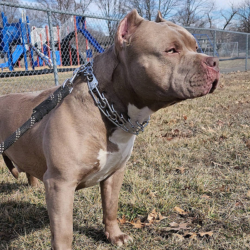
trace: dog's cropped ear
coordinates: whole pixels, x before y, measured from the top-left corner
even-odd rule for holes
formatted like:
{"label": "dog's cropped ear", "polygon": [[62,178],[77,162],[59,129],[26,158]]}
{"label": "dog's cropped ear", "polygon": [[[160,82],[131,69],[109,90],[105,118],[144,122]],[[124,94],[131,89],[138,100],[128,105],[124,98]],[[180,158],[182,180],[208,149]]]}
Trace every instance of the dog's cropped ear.
{"label": "dog's cropped ear", "polygon": [[136,30],[137,28],[141,23],[144,19],[140,16],[136,10],[135,9],[125,16],[125,17],[120,23],[117,30],[116,37],[116,48],[119,49],[123,47],[124,42],[128,44],[131,36]]}
{"label": "dog's cropped ear", "polygon": [[158,11],[155,22],[166,22],[166,21],[162,16],[161,12],[159,11]]}

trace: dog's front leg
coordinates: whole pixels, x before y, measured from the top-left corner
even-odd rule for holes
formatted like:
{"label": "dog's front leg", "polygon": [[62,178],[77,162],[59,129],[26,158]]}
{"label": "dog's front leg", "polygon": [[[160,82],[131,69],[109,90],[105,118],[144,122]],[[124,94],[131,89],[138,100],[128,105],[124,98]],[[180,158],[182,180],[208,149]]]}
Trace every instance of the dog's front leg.
{"label": "dog's front leg", "polygon": [[73,230],[73,209],[74,193],[76,186],[72,181],[68,181],[62,178],[55,178],[47,172],[46,172],[44,176],[44,182],[46,190],[46,200],[48,212],[50,220],[50,225],[52,236],[52,240],[51,245],[53,250],[72,250]]}
{"label": "dog's front leg", "polygon": [[118,199],[119,193],[122,183],[124,175],[125,165],[123,168],[119,170],[114,173],[109,177],[100,183],[101,189],[102,202],[103,212],[103,222],[105,225],[105,234],[111,243],[120,246],[130,241],[132,242],[133,241],[131,237],[123,233],[120,229],[118,225],[117,219]]}

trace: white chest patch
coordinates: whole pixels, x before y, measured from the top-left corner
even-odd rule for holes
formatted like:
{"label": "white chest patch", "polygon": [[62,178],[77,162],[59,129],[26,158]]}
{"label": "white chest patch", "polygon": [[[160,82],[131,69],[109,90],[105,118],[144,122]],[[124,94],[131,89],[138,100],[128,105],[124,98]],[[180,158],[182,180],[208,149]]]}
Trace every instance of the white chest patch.
{"label": "white chest patch", "polygon": [[[118,128],[112,135],[109,139],[109,141],[117,145],[119,151],[112,152],[108,152],[100,149],[97,159],[97,163],[99,160],[99,164],[100,168],[99,171],[91,174],[83,181],[85,187],[87,187],[95,185],[106,178],[115,171],[124,166],[124,165],[130,157],[133,147],[136,136],[126,132]],[[147,119],[153,112],[147,107],[140,109],[137,108],[133,105],[129,104],[128,109],[128,114],[133,122],[139,121],[140,123]]]}
{"label": "white chest patch", "polygon": [[85,182],[85,186],[87,187],[95,185],[106,178],[112,173],[116,170],[124,166],[125,162],[126,163],[130,156],[132,152],[133,147],[135,138],[137,136],[128,133],[122,130],[118,129],[112,135],[109,139],[111,142],[115,143],[118,147],[118,151],[112,152],[108,152],[101,149],[100,150],[97,159],[99,162],[99,166],[100,168],[98,172],[89,175],[84,182]]}

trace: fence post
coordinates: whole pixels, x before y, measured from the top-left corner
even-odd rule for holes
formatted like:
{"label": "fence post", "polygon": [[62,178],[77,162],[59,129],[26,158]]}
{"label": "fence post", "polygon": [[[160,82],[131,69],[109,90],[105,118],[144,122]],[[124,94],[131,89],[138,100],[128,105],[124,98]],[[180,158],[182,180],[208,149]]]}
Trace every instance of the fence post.
{"label": "fence post", "polygon": [[217,56],[216,55],[216,30],[214,30],[213,43],[213,57]]}
{"label": "fence post", "polygon": [[57,61],[56,63],[55,43],[54,45],[54,35],[51,16],[51,11],[49,11],[47,12],[48,18],[49,29],[51,42],[52,54],[52,58],[54,74],[55,84],[57,86],[59,85],[58,80]]}
{"label": "fence post", "polygon": [[245,67],[245,71],[249,70],[248,69],[248,34],[246,34],[246,54]]}

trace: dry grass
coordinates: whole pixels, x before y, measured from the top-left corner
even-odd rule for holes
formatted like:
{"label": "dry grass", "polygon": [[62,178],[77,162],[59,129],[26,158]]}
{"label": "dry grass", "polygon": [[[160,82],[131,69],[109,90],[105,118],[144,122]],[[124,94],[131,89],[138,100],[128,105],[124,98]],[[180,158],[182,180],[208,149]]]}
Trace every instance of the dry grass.
{"label": "dry grass", "polygon": [[[245,59],[237,59],[235,60],[230,60],[224,61],[220,61],[219,66],[220,64],[220,71],[223,72],[229,72],[240,71],[244,71],[245,69]],[[248,59],[248,70],[249,68],[249,63],[250,63]]]}
{"label": "dry grass", "polygon": [[[168,218],[141,229],[136,229],[129,223],[121,224],[121,229],[134,237],[134,243],[121,249],[228,249],[250,249],[250,172],[249,168],[250,162],[249,152],[250,144],[250,73],[225,74],[216,93],[199,99],[189,100],[161,111],[152,116],[151,123],[144,133],[137,138],[132,156],[129,162],[119,201],[119,218],[124,217],[129,221],[139,218],[143,221],[153,208]],[[50,249],[50,238],[49,221],[46,209],[43,187],[34,189],[27,186],[24,176],[17,181],[12,178],[1,160],[0,163],[0,249]],[[74,249],[117,249],[106,241],[103,232],[101,202],[98,185],[94,187],[76,192],[74,207]],[[189,229],[176,231],[167,229],[172,222],[181,223],[187,223]],[[197,233],[212,231],[212,236],[200,236],[190,233]],[[186,211],[185,215],[180,215],[173,209],[177,206]]]}

